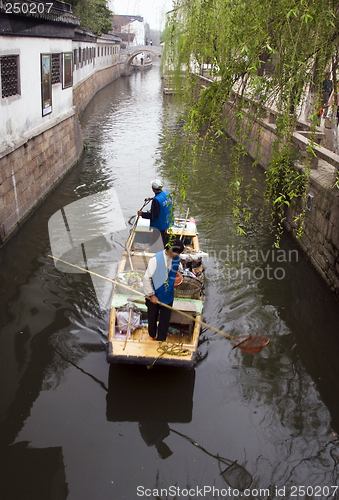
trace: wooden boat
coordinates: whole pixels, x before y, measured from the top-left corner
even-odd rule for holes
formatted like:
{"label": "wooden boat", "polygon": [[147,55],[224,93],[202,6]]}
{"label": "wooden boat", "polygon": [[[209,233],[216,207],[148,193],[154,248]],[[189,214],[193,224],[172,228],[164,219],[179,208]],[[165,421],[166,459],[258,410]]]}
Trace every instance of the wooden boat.
{"label": "wooden boat", "polygon": [[136,56],[133,60],[131,64],[131,69],[136,70],[140,70],[151,69],[153,65],[152,57],[149,53],[145,55],[143,54]]}
{"label": "wooden boat", "polygon": [[[177,218],[170,230],[172,234],[182,237],[185,247],[185,253],[181,256],[184,267],[182,283],[175,287],[175,296],[173,306],[176,311],[172,311],[169,330],[166,342],[148,340],[147,309],[143,297],[114,284],[111,303],[107,357],[108,363],[128,363],[149,365],[169,365],[190,368],[195,367],[198,342],[201,326],[193,318],[201,319],[203,306],[202,283],[202,267],[199,255],[200,250],[197,230],[195,222],[192,218],[187,221]],[[149,220],[139,219],[138,223],[127,240],[123,254],[117,270],[117,274],[115,280],[142,292],[142,279],[150,259],[161,248],[155,249],[156,245],[152,244],[152,232],[149,228]],[[134,302],[141,312],[141,320],[139,326],[133,330],[125,326],[125,332],[121,330],[120,326],[117,322],[117,312],[121,306]],[[189,271],[185,262],[191,257],[196,258],[193,269]],[[190,317],[180,315],[180,310]]]}

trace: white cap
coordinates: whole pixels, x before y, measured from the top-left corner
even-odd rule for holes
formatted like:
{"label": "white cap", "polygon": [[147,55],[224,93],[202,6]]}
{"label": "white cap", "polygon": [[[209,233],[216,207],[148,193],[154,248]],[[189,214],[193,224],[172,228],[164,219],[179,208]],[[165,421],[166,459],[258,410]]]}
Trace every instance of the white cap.
{"label": "white cap", "polygon": [[163,186],[163,184],[161,180],[157,179],[153,180],[151,184],[153,188],[157,190],[161,190]]}

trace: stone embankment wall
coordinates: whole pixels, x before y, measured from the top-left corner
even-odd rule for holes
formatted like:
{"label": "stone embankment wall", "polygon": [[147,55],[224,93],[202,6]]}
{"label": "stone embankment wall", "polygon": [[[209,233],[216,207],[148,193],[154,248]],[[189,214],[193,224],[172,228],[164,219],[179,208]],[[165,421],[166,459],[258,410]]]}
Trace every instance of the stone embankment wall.
{"label": "stone embankment wall", "polygon": [[21,144],[0,159],[0,208],[1,214],[0,237],[0,244],[7,240],[17,228],[46,196],[55,185],[78,160],[81,154],[83,147],[82,133],[76,112],[73,108],[66,116],[61,116],[58,120],[51,122],[49,127],[42,131],[32,131],[31,136]]}
{"label": "stone embankment wall", "polygon": [[[299,243],[313,264],[329,285],[334,292],[339,296],[339,188],[333,187],[336,175],[334,171],[329,168],[325,165],[319,165],[317,170],[311,172],[307,194],[306,205],[307,209],[303,233],[301,238],[298,238]],[[302,200],[297,200],[296,203],[289,208],[286,215],[286,227],[295,234],[295,225],[293,218],[301,212],[303,205]]]}
{"label": "stone embankment wall", "polygon": [[[318,130],[316,141],[319,145],[315,147],[316,158],[311,160],[311,173],[307,190],[306,207],[303,236],[297,239],[300,245],[313,264],[334,292],[339,296],[339,191],[335,185],[339,163],[339,156],[332,151],[322,147],[321,142],[325,134]],[[249,104],[247,117],[242,123],[248,136],[245,146],[247,153],[254,159],[258,160],[262,167],[267,168],[272,154],[272,149],[276,136],[275,116],[270,110],[258,119],[253,118],[253,104]],[[307,124],[299,123],[293,139],[295,146],[305,158],[309,132]],[[234,114],[234,104],[232,100],[224,105],[223,113],[227,121],[226,131],[235,141],[239,140],[236,130],[236,122]],[[288,209],[286,215],[286,226],[296,237],[296,225],[293,218],[301,212],[304,207],[304,200],[298,199]]]}
{"label": "stone embankment wall", "polygon": [[93,73],[73,87],[73,104],[76,106],[78,114],[80,115],[87,105],[98,91],[113,81],[120,77],[120,65],[116,64],[107,68],[101,69]]}
{"label": "stone embankment wall", "polygon": [[74,86],[73,91],[73,106],[71,110],[44,126],[30,132],[27,137],[6,150],[0,159],[0,245],[4,243],[26,219],[63,177],[78,162],[83,150],[83,138],[78,116],[84,109],[99,89],[104,87],[120,76],[119,63],[106,68],[98,70]]}

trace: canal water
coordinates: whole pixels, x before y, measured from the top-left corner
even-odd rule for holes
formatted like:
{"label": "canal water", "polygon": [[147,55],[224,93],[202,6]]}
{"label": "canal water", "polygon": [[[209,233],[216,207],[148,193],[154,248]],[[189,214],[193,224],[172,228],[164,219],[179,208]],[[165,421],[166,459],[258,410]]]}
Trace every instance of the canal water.
{"label": "canal water", "polygon": [[[227,339],[209,330],[202,329],[196,369],[187,371],[139,367],[108,366],[105,358],[109,313],[101,302],[90,276],[55,266],[51,258],[51,222],[56,213],[67,213],[67,206],[78,207],[77,237],[88,238],[81,208],[84,201],[104,220],[111,194],[115,191],[127,229],[97,243],[90,256],[119,253],[128,230],[128,220],[140,208],[145,197],[151,196],[150,181],[160,175],[171,188],[173,165],[180,169],[180,143],[183,131],[170,98],[163,96],[159,68],[115,81],[97,94],[80,119],[87,147],[84,157],[0,251],[1,314],[0,353],[0,489],[3,500],[30,499],[110,500],[146,498],[307,498],[337,498],[339,451],[338,329],[339,305],[292,239],[285,235],[278,251],[262,214],[261,196],[253,196],[249,203],[254,218],[245,225],[246,237],[235,236],[232,222],[228,165],[230,144],[226,144],[218,162],[206,152],[199,157],[196,175],[190,179],[185,205],[177,208],[182,216],[188,206],[197,223],[201,247],[210,255],[205,260],[206,277],[204,321],[234,335],[262,334],[270,338],[270,345],[254,356],[233,348]],[[259,192],[263,185],[262,172],[248,162],[246,175],[256,176]],[[178,140],[170,155],[165,149],[166,135]]]}

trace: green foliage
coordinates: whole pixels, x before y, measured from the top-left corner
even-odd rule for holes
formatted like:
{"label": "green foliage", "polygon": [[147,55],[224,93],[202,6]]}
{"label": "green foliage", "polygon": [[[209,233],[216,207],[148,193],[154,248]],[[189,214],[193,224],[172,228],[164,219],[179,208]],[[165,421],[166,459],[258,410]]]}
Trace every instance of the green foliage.
{"label": "green foliage", "polygon": [[266,183],[265,200],[272,203],[272,210],[277,222],[277,247],[279,238],[283,228],[282,223],[285,217],[285,210],[294,199],[304,195],[307,182],[307,176],[300,167],[296,167],[293,156],[294,151],[287,147],[273,155],[271,159],[270,166],[266,173]]}
{"label": "green foliage", "polygon": [[[234,206],[233,213],[239,224],[243,211],[244,198],[249,199],[251,187],[243,186],[245,145],[249,138],[249,122],[255,123],[264,108],[269,108],[274,104],[278,117],[276,125],[277,138],[270,166],[267,171],[265,200],[271,204],[273,217],[278,221],[278,232],[280,231],[285,209],[294,197],[303,195],[308,181],[308,167],[301,171],[294,169],[292,139],[300,107],[307,97],[310,109],[310,121],[313,132],[316,128],[325,70],[329,68],[333,59],[338,60],[339,4],[332,0],[175,0],[173,10],[169,16],[165,34],[164,66],[166,74],[171,75],[171,85],[176,88],[185,105],[185,123],[184,130],[186,141],[181,175],[186,177],[198,149],[207,146],[218,152],[218,141],[223,135],[227,119],[224,104],[228,102],[233,91],[238,91],[232,111],[236,118],[236,128],[238,143],[234,148],[232,165],[233,179],[230,185]],[[198,76],[207,62],[212,83],[204,89]],[[244,219],[250,219],[247,212]]]}
{"label": "green foliage", "polygon": [[111,16],[114,15],[109,8],[107,0],[66,0],[73,6],[72,10],[74,15],[80,18],[82,26],[89,28],[94,34],[99,35],[109,32],[112,28]]}

